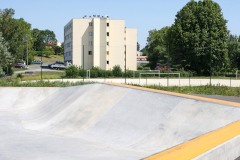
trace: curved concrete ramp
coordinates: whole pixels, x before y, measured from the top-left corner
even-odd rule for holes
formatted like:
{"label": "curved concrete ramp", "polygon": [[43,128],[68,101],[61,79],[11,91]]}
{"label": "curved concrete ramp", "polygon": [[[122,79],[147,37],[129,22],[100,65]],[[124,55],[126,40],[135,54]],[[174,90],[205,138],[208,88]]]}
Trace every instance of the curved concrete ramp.
{"label": "curved concrete ramp", "polygon": [[192,99],[171,95],[118,86],[103,84],[93,84],[76,87],[58,88],[0,88],[0,95],[1,104],[0,109],[0,159],[7,159],[30,160],[34,159],[49,160],[99,160],[103,159],[120,160],[132,160],[141,159],[168,149],[202,135],[223,127],[240,119],[240,108],[222,104]]}

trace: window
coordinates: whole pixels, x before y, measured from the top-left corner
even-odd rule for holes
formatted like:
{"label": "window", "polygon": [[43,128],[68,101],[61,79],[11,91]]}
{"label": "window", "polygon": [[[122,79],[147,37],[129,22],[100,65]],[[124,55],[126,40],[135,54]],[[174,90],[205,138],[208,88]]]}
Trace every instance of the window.
{"label": "window", "polygon": [[107,42],[108,47],[109,46],[109,42]]}
{"label": "window", "polygon": [[93,36],[93,32],[89,32],[89,36]]}
{"label": "window", "polygon": [[107,32],[107,36],[109,36],[109,32]]}
{"label": "window", "polygon": [[107,55],[109,55],[109,51],[107,51]]}
{"label": "window", "polygon": [[109,64],[109,61],[107,61],[107,64]]}
{"label": "window", "polygon": [[109,27],[109,23],[107,23],[107,27]]}
{"label": "window", "polygon": [[93,26],[93,23],[91,22],[89,22],[89,26]]}
{"label": "window", "polygon": [[89,46],[92,46],[93,45],[93,41],[89,41]]}
{"label": "window", "polygon": [[92,51],[88,51],[88,55],[92,55]]}

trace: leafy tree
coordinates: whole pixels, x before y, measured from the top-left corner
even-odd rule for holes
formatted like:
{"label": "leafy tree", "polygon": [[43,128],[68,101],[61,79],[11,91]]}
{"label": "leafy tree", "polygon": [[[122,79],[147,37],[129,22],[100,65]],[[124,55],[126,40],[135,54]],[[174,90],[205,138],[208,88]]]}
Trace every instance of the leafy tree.
{"label": "leafy tree", "polygon": [[168,49],[167,39],[169,27],[165,27],[159,30],[153,30],[149,31],[149,35],[147,39],[147,45],[145,48],[148,53],[148,58],[149,64],[152,70],[153,69],[157,66],[157,63],[165,64],[168,63],[169,58]]}
{"label": "leafy tree", "polygon": [[115,65],[112,70],[112,72],[113,76],[117,77],[121,77],[122,75],[122,70],[120,66],[119,65]]}
{"label": "leafy tree", "polygon": [[226,24],[227,22],[224,18],[221,9],[219,5],[211,0],[207,0],[197,1],[192,0],[184,6],[177,14],[176,17],[175,22],[172,26],[169,33],[170,47],[170,53],[173,63],[177,64],[181,67],[186,70],[192,70],[198,73],[211,73],[214,69],[214,71],[218,71],[226,67],[228,59],[227,54],[227,37],[228,33]]}
{"label": "leafy tree", "polygon": [[140,45],[137,41],[137,51],[140,51]]}
{"label": "leafy tree", "polygon": [[33,50],[38,51],[43,51],[45,48],[45,44],[43,40],[44,39],[42,33],[41,35],[41,30],[34,28],[31,32],[33,39],[33,43],[34,41],[33,46]]}
{"label": "leafy tree", "polygon": [[229,35],[229,38],[227,43],[228,47],[228,54],[230,62],[230,68],[233,69],[237,68],[240,69],[240,46],[239,37],[233,35]]}
{"label": "leafy tree", "polygon": [[40,35],[41,33],[43,37],[43,41],[45,44],[46,45],[50,42],[56,42],[56,40],[57,42],[56,37],[54,32],[47,29],[48,30],[45,30],[41,31]]}
{"label": "leafy tree", "polygon": [[3,9],[5,10],[0,10],[0,32],[2,32],[2,35],[9,45],[9,52],[17,59],[23,58],[25,54],[28,46],[28,51],[31,47],[31,36],[30,32],[31,24],[27,23],[24,19],[20,18],[21,19],[15,19],[13,18],[15,11],[12,9]]}
{"label": "leafy tree", "polygon": [[57,42],[56,37],[54,32],[49,30],[40,30],[35,28],[35,29],[32,30],[31,33],[34,40],[33,49],[36,51],[43,51],[45,49],[49,42]]}
{"label": "leafy tree", "polygon": [[47,47],[47,49],[46,47],[43,51],[43,54],[47,57],[51,57],[49,56],[54,55],[54,49],[52,48]]}
{"label": "leafy tree", "polygon": [[1,33],[0,34],[0,68],[1,72],[3,70],[6,74],[10,73],[6,71],[9,69],[10,71],[12,61],[12,57],[9,51],[8,52],[7,44],[4,40]]}
{"label": "leafy tree", "polygon": [[63,54],[64,52],[63,48],[61,47],[63,46],[58,46],[57,45],[53,46],[53,47],[55,54]]}

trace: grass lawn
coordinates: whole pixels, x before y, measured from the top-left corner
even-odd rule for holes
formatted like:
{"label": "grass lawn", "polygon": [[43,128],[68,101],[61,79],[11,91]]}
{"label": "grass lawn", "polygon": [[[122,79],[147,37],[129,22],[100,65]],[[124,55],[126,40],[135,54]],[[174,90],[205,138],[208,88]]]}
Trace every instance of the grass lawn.
{"label": "grass lawn", "polygon": [[[65,77],[65,71],[44,71],[46,72],[42,72],[42,79],[59,79],[63,78],[64,75]],[[22,81],[37,80],[41,80],[41,72],[35,72],[32,74],[22,74],[23,76]]]}
{"label": "grass lawn", "polygon": [[[49,57],[42,57],[42,62],[45,63],[52,63],[58,61],[62,61],[63,63],[64,59],[63,55],[52,55],[48,58]],[[37,60],[41,60],[41,56],[34,56],[34,59]]]}
{"label": "grass lawn", "polygon": [[199,94],[214,95],[231,96],[233,96],[240,97],[240,89],[239,87],[235,87],[219,86],[208,86],[210,85],[204,86],[193,86],[189,87],[189,86],[178,87],[176,86],[168,87],[153,85],[150,85],[146,86],[142,86],[145,87],[155,89],[168,91],[173,92],[188,94]]}

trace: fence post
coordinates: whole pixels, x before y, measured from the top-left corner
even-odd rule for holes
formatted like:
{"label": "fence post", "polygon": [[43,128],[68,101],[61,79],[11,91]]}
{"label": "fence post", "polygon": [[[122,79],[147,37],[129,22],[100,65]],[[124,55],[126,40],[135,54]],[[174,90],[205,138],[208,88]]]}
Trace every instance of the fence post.
{"label": "fence post", "polygon": [[231,75],[230,77],[230,88],[231,86]]}
{"label": "fence post", "polygon": [[169,75],[167,75],[167,87],[169,87]]}

